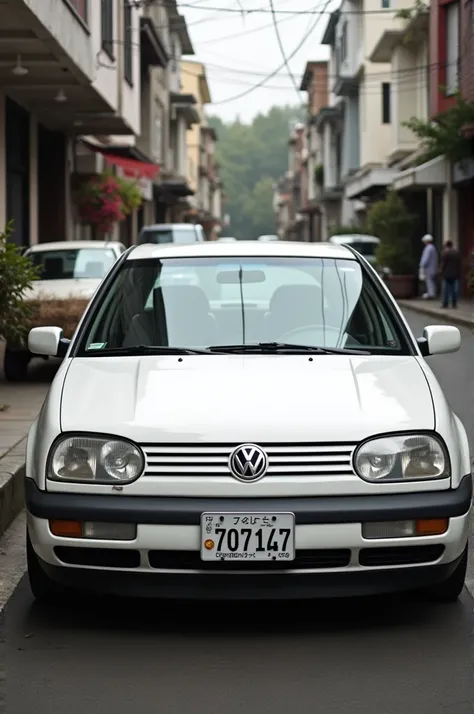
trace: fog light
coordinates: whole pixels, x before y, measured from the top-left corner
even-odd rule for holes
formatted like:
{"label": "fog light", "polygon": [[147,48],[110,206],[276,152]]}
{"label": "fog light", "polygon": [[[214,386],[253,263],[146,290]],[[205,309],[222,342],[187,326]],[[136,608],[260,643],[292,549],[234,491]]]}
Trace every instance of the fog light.
{"label": "fog light", "polygon": [[105,540],[125,540],[130,541],[136,539],[137,529],[136,524],[122,523],[112,523],[90,522],[83,523],[83,533],[85,538]]}
{"label": "fog light", "polygon": [[49,520],[51,534],[60,537],[105,540],[131,541],[135,539],[137,534],[137,525],[133,524],[92,522],[85,522],[58,520]]}
{"label": "fog light", "polygon": [[362,537],[365,539],[382,539],[411,537],[441,535],[447,531],[449,524],[449,519],[420,519],[418,520],[368,523],[362,524]]}

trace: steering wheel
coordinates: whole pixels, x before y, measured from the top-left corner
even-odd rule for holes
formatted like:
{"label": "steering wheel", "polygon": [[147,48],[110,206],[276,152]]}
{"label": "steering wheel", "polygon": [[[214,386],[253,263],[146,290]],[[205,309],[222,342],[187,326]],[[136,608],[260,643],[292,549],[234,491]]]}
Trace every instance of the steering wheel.
{"label": "steering wheel", "polygon": [[[292,340],[306,333],[313,333],[316,331],[323,334],[327,332],[340,336],[340,329],[330,325],[314,324],[307,325],[295,328],[284,334],[279,338],[279,341],[284,342],[292,342]],[[314,341],[310,338],[309,343],[310,344]]]}

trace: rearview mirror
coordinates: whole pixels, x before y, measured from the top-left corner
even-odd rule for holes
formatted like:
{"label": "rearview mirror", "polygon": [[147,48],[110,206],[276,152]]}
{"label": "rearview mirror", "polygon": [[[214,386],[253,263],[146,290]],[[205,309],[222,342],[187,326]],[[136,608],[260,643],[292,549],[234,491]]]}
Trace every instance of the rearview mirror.
{"label": "rearview mirror", "polygon": [[63,338],[63,332],[62,328],[51,326],[33,328],[29,333],[28,338],[28,348],[31,353],[35,355],[57,357],[64,357],[67,352],[70,342],[71,341]]}
{"label": "rearview mirror", "polygon": [[260,270],[246,270],[242,271],[234,270],[225,270],[217,273],[217,282],[220,284],[240,284],[240,282],[245,283],[263,283],[266,279],[265,273]]}
{"label": "rearview mirror", "polygon": [[445,325],[428,326],[424,329],[422,338],[417,341],[424,356],[451,353],[458,351],[461,345],[461,334],[457,327]]}

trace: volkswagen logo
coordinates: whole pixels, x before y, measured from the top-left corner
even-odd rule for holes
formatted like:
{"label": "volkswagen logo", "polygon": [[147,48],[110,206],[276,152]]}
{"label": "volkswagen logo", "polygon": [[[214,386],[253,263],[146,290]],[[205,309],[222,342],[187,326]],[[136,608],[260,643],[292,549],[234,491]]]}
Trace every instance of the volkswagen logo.
{"label": "volkswagen logo", "polygon": [[255,481],[261,478],[266,474],[268,467],[268,455],[259,447],[253,444],[244,444],[237,447],[231,454],[229,458],[229,468],[234,477],[244,482],[248,482]]}

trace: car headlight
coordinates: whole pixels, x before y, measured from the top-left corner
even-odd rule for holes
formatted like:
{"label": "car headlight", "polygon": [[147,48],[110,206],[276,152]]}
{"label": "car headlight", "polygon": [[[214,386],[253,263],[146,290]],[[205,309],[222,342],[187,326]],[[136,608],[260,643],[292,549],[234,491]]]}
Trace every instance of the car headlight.
{"label": "car headlight", "polygon": [[354,467],[357,474],[363,479],[371,482],[388,481],[402,481],[436,479],[446,478],[450,476],[449,460],[444,447],[440,441],[433,436],[420,434],[404,434],[376,438],[363,443],[354,454]]}
{"label": "car headlight", "polygon": [[142,451],[136,446],[126,440],[101,437],[77,436],[71,436],[63,439],[56,443],[49,459],[48,476],[51,480],[73,482],[91,482],[103,484],[116,483],[129,483],[135,480],[143,473],[145,461]]}

